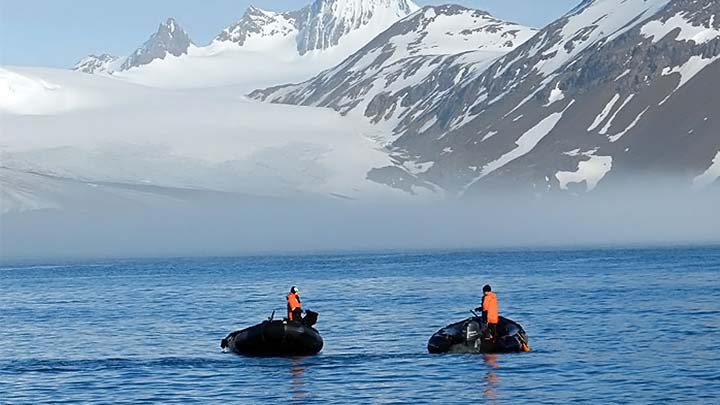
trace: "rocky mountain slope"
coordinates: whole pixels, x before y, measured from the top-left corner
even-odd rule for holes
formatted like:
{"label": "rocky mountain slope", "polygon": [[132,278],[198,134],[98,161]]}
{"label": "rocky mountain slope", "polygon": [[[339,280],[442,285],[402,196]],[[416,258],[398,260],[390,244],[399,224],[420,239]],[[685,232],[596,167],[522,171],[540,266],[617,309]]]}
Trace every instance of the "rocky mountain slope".
{"label": "rocky mountain slope", "polygon": [[[516,24],[499,20],[484,12],[455,5],[428,6],[397,23],[339,65],[304,83],[278,86],[253,92],[250,96],[260,100],[314,106],[330,107],[344,114],[354,111],[368,111],[370,102],[386,95],[427,81],[437,67],[445,62],[462,63],[467,74],[481,70],[491,62],[520,45],[534,35],[536,30]],[[403,101],[383,114],[372,116],[373,122],[395,122],[405,116],[410,105]],[[437,87],[426,91],[440,91]]]}
{"label": "rocky mountain slope", "polygon": [[[459,195],[480,195],[489,188],[518,188],[536,192],[551,190],[585,191],[632,176],[677,177],[686,184],[707,185],[720,178],[720,99],[720,61],[720,3],[712,0],[585,0],[576,8],[503,57],[485,65],[469,60],[470,52],[438,61],[422,80],[390,86],[365,100],[360,92],[345,91],[345,99],[337,97],[337,83],[321,80],[326,73],[299,86],[255,92],[253,96],[281,103],[296,103],[331,107],[346,113],[354,110],[373,122],[390,124],[395,165],[371,170],[369,178],[407,190],[422,186]],[[393,115],[401,107],[402,116]]]}

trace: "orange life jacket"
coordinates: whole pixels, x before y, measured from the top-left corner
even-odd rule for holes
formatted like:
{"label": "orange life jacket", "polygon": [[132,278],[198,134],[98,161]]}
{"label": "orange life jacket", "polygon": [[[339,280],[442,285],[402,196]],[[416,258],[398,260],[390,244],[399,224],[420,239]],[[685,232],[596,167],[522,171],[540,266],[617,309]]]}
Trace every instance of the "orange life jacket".
{"label": "orange life jacket", "polygon": [[293,314],[292,314],[295,309],[301,308],[301,306],[298,298],[296,294],[294,293],[288,293],[286,297],[287,298],[287,302],[288,320],[293,320]]}
{"label": "orange life jacket", "polygon": [[498,308],[497,299],[495,294],[491,292],[485,292],[482,303],[482,310],[487,312],[487,322],[491,324],[498,324]]}

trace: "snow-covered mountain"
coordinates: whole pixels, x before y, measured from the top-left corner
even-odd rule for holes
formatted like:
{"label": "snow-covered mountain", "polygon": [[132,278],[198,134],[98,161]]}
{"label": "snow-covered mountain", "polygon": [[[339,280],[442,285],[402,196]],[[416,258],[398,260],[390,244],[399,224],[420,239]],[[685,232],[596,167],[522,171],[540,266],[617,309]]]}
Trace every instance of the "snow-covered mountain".
{"label": "snow-covered mountain", "polygon": [[213,42],[229,42],[249,49],[266,50],[279,42],[288,41],[293,42],[299,56],[315,51],[323,51],[338,46],[347,36],[356,36],[357,49],[378,34],[400,19],[415,11],[418,7],[409,0],[316,0],[311,4],[297,11],[280,13],[262,10],[251,6],[240,21],[222,31]]}
{"label": "snow-covered mountain", "polygon": [[720,174],[720,61],[720,3],[713,0],[588,0],[501,58],[481,66],[466,53],[440,60],[419,80],[390,85],[387,90],[368,94],[347,90],[336,93],[339,85],[326,73],[299,86],[281,87],[252,94],[274,102],[329,106],[344,112],[356,109],[372,122],[381,123],[401,108],[401,116],[392,125],[395,164],[370,171],[370,178],[403,189],[420,184],[462,195],[477,195],[490,187],[523,188],[537,192],[547,190],[591,190],[603,183],[633,175],[680,177],[687,184],[703,185],[716,182]]}
{"label": "snow-covered mountain", "polygon": [[128,57],[121,66],[120,70],[127,70],[149,64],[158,59],[163,59],[169,55],[178,57],[187,53],[189,48],[193,44],[189,36],[174,19],[170,18],[167,21],[160,25],[157,32],[150,37],[150,39]]}
{"label": "snow-covered mountain", "polygon": [[[345,53],[344,44],[356,44],[363,28],[347,31],[348,21],[388,21],[413,5],[402,2],[362,2],[379,7],[373,14],[352,1],[318,2],[295,13],[271,13],[251,8],[240,25],[227,28],[207,47],[195,47],[171,20],[135,56],[138,64],[164,52],[165,58],[109,75],[91,75],[42,69],[0,68],[0,118],[3,124],[2,165],[13,173],[30,172],[83,182],[103,182],[269,195],[305,193],[361,199],[368,195],[426,194],[471,196],[495,186],[539,192],[553,190],[577,192],[594,189],[631,175],[675,176],[697,187],[715,183],[720,176],[720,83],[716,79],[720,71],[720,4],[709,0],[590,0],[538,32],[461,6],[424,7],[402,18],[323,72],[316,71]],[[315,69],[316,77],[293,85],[277,86],[251,93],[256,99],[304,106],[272,105],[242,98],[246,85],[309,74]],[[318,18],[337,40],[300,41],[310,14]],[[85,63],[86,70],[99,70],[104,64],[116,66],[121,60],[106,56]],[[240,86],[238,76],[226,76],[239,72],[251,80]],[[302,51],[301,43],[329,47]],[[235,84],[211,89],[209,84]]]}
{"label": "snow-covered mountain", "polygon": [[[423,82],[433,82],[436,87],[433,91],[440,91],[448,83],[434,82],[430,76],[435,74],[435,67],[447,61],[463,61],[466,75],[480,71],[491,62],[517,47],[533,36],[536,30],[516,24],[498,20],[485,12],[454,5],[425,7],[402,20],[375,38],[368,44],[339,65],[322,73],[313,79],[299,84],[278,86],[253,92],[250,96],[260,100],[314,106],[330,107],[344,114],[354,111],[366,112],[371,101],[378,97],[382,98]],[[373,116],[373,122],[396,122],[405,115],[410,104],[400,103],[384,114]]]}
{"label": "snow-covered mountain", "polygon": [[274,39],[281,40],[295,35],[297,31],[297,24],[293,13],[280,13],[267,11],[251,6],[246,11],[241,20],[234,24],[226,28],[215,38],[214,42],[227,43],[233,43],[240,47],[247,47],[262,50],[263,46],[268,46],[262,42],[270,42]]}
{"label": "snow-covered mountain", "polygon": [[409,0],[317,0],[297,13],[297,17],[299,33],[297,42],[298,46],[298,51],[301,55],[318,50],[324,50],[339,45],[342,39],[359,30],[366,31],[370,36],[360,36],[358,45],[362,46],[379,33],[397,21],[418,9],[417,5]]}
{"label": "snow-covered mountain", "polygon": [[91,54],[79,61],[73,68],[73,70],[91,74],[107,73],[119,69],[124,60],[117,63],[120,58],[109,54],[105,54],[97,55]]}
{"label": "snow-covered mountain", "polygon": [[296,11],[284,12],[267,11],[250,6],[238,22],[224,29],[206,46],[195,47],[187,34],[172,18],[165,22],[153,36],[130,56],[111,61],[91,56],[80,61],[73,69],[89,73],[114,73],[114,77],[141,84],[173,88],[191,88],[252,83],[251,87],[306,79],[340,62],[400,19],[419,8],[408,0],[315,0],[313,3]]}
{"label": "snow-covered mountain", "polygon": [[150,64],[156,60],[162,60],[171,55],[177,57],[187,54],[193,43],[186,31],[171,17],[164,22],[160,24],[157,31],[140,47],[135,50],[130,56],[122,58],[108,54],[90,55],[82,59],[74,66],[73,70],[91,74],[111,74],[117,71],[124,71]]}

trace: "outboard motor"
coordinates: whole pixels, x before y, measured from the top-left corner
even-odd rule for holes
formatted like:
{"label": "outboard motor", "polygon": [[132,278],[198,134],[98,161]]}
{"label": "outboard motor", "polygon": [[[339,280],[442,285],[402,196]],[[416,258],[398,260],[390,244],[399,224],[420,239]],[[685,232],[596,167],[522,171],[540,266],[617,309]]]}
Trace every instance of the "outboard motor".
{"label": "outboard motor", "polygon": [[310,310],[305,310],[305,315],[303,319],[303,323],[308,326],[310,327],[314,326],[317,322],[318,317],[318,313],[315,312]]}
{"label": "outboard motor", "polygon": [[465,329],[465,338],[466,342],[472,342],[476,340],[480,337],[481,333],[481,328],[478,322],[474,321],[471,321],[466,324]]}

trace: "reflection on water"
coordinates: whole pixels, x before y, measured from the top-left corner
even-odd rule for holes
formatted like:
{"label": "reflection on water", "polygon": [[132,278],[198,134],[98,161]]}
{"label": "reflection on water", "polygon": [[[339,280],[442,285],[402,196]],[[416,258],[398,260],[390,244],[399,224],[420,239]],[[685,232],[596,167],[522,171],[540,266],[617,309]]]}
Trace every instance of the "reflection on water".
{"label": "reflection on water", "polygon": [[495,371],[497,369],[499,369],[498,358],[498,354],[484,354],[483,356],[485,365],[486,365],[488,370],[485,377],[484,397],[489,400],[494,400],[497,398],[496,393],[496,388],[499,384],[499,378]]}
{"label": "reflection on water", "polygon": [[305,368],[301,364],[302,358],[291,358],[290,361],[291,369],[290,390],[293,400],[305,400],[307,397],[307,393],[304,387],[303,372],[304,374]]}

